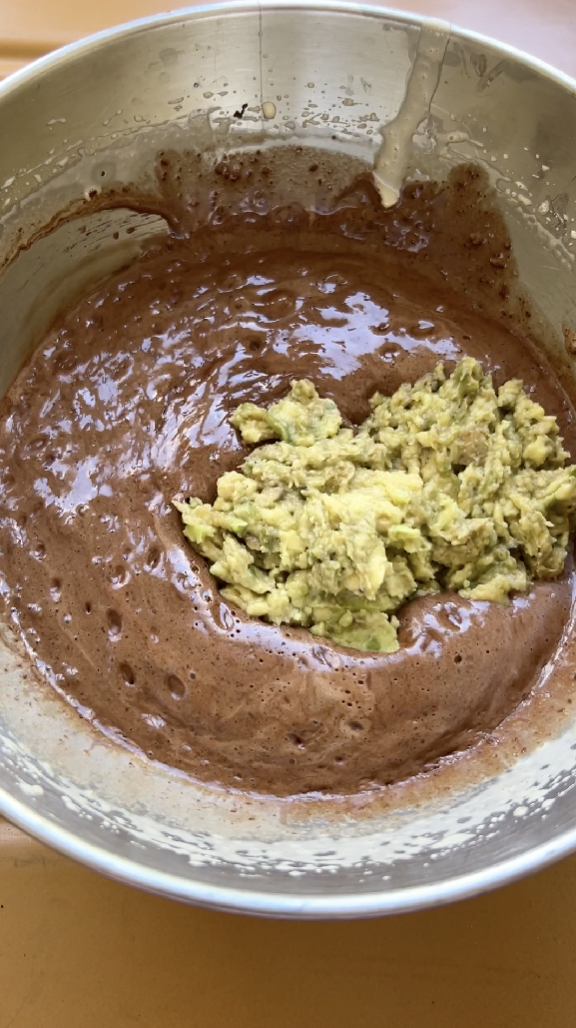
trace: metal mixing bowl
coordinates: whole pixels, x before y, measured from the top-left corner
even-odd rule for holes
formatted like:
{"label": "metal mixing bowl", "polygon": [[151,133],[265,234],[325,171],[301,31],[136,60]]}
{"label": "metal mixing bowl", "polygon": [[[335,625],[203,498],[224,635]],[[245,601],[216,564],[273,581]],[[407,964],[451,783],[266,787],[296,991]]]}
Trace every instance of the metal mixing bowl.
{"label": "metal mixing bowl", "polygon": [[[106,185],[145,180],[161,140],[177,150],[200,141],[217,149],[289,141],[332,148],[372,161],[381,140],[379,129],[398,114],[423,31],[436,40],[439,62],[410,150],[411,173],[441,178],[453,164],[472,158],[489,170],[511,233],[522,282],[542,313],[541,328],[549,346],[566,357],[562,333],[576,327],[574,194],[576,190],[576,83],[516,51],[443,24],[366,7],[337,4],[243,4],[193,9],[133,23],[64,49],[12,77],[0,86],[0,183],[0,256],[5,266],[0,281],[0,389],[5,390],[61,306],[78,298],[105,275],[138,254],[143,239],[166,228],[160,218],[117,210],[65,224],[22,249],[58,211]],[[57,698],[32,684],[18,654],[0,644],[0,812],[47,844],[109,875],[151,891],[208,906],[295,917],[350,917],[422,908],[473,894],[524,874],[576,848],[576,737],[572,723],[499,774],[419,807],[357,819],[324,817],[321,805],[290,810],[275,801],[218,794],[141,759],[99,737]],[[232,114],[243,102],[248,105],[241,126]]]}

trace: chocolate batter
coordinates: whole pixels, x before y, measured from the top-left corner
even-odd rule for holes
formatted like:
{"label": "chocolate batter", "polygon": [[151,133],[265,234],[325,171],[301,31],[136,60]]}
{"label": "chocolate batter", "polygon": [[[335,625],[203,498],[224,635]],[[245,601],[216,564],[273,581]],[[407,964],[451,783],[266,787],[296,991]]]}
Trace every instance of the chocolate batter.
{"label": "chocolate batter", "polygon": [[513,271],[507,238],[475,173],[465,172],[445,187],[409,186],[399,209],[384,213],[368,180],[361,181],[314,217],[303,211],[260,207],[232,215],[212,200],[220,214],[201,229],[151,250],[63,316],[3,400],[0,422],[0,593],[8,615],[39,673],[96,725],[154,758],[205,780],[281,795],[315,791],[346,793],[407,778],[449,754],[470,747],[505,718],[529,692],[544,665],[554,656],[571,608],[572,578],[539,585],[506,608],[447,595],[415,601],[401,615],[401,651],[392,655],[370,655],[342,649],[300,632],[253,622],[224,603],[206,569],[184,538],[171,498],[196,495],[212,501],[218,476],[239,463],[245,453],[227,417],[243,400],[264,404],[285,393],[292,377],[308,378],[354,422],[366,417],[368,396],[416,379],[443,358],[448,367],[466,353],[478,358],[498,383],[521,376],[547,411],[558,416],[568,448],[574,450],[574,414],[557,379],[511,325],[507,282]]}

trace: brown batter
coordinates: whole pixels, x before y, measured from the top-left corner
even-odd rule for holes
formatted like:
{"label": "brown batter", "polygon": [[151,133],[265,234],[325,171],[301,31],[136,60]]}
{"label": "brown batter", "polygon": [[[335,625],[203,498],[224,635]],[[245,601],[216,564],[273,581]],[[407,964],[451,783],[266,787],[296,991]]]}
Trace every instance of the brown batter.
{"label": "brown batter", "polygon": [[308,377],[355,422],[366,417],[368,396],[414,380],[444,358],[448,365],[467,353],[481,360],[498,382],[521,376],[549,412],[557,414],[569,448],[574,444],[574,415],[558,382],[523,339],[505,326],[509,311],[494,321],[486,312],[489,297],[504,305],[510,272],[509,245],[473,174],[454,179],[449,188],[411,186],[399,211],[383,213],[373,188],[361,181],[323,216],[262,209],[210,227],[151,251],[62,317],[4,399],[0,423],[0,591],[11,621],[39,671],[87,718],[155,758],[206,780],[283,795],[312,791],[343,793],[407,778],[446,754],[469,747],[503,720],[528,692],[557,647],[571,607],[572,579],[538,586],[507,608],[447,596],[417,601],[403,611],[400,653],[370,656],[337,648],[303,633],[255,623],[228,607],[183,535],[171,498],[195,494],[212,501],[218,476],[241,461],[244,452],[227,416],[243,400],[266,403],[286,392],[292,377]]}

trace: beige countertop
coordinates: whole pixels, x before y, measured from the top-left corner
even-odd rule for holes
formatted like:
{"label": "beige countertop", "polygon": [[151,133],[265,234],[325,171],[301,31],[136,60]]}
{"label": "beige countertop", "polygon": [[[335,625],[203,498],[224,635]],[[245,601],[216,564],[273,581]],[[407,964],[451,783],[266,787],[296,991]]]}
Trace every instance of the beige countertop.
{"label": "beige countertop", "polygon": [[[201,911],[142,894],[98,876],[49,851],[0,820],[0,1028],[268,1028],[461,1028],[573,1028],[576,1024],[576,857],[499,892],[440,910],[371,922],[305,924],[262,921]],[[397,0],[392,6],[434,14],[516,45],[576,75],[576,0]],[[53,48],[93,31],[162,9],[155,0],[102,0],[93,6],[64,0],[0,0],[0,77]]]}
{"label": "beige countertop", "polygon": [[573,1028],[576,1023],[576,858],[493,894],[436,911],[372,921],[341,923],[295,923],[266,921],[198,910],[142,894],[104,879],[53,854],[12,830],[0,843],[0,1028],[295,1028]]}

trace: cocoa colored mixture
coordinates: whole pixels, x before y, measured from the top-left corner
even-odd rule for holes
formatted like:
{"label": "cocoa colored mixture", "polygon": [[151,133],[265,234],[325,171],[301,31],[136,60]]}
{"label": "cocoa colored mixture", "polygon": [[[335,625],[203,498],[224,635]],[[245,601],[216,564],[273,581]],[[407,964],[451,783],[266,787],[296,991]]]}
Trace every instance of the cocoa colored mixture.
{"label": "cocoa colored mixture", "polygon": [[315,218],[298,209],[266,209],[234,216],[153,248],[62,317],[16,380],[0,410],[0,591],[8,616],[41,676],[98,726],[154,758],[207,781],[281,795],[315,791],[347,793],[413,776],[447,754],[469,748],[503,720],[531,690],[546,662],[554,656],[571,608],[572,577],[540,585],[506,608],[447,595],[415,601],[402,612],[399,653],[370,655],[339,648],[300,632],[255,623],[225,604],[205,568],[184,538],[171,498],[197,495],[212,501],[218,476],[239,463],[245,453],[227,418],[243,400],[266,404],[285,393],[292,377],[311,379],[321,394],[332,397],[352,423],[365,418],[373,391],[391,392],[405,380],[414,381],[443,358],[448,367],[465,353],[478,358],[499,383],[520,376],[547,410],[558,417],[568,448],[574,453],[574,413],[558,381],[513,325],[506,302],[513,269],[507,237],[476,173],[466,171],[444,186],[409,186],[398,209],[384,213],[368,181],[361,181]]}

